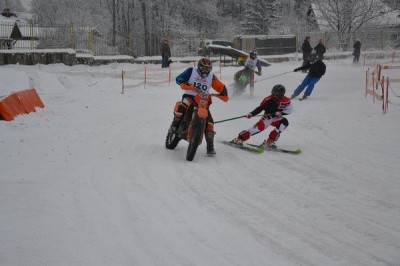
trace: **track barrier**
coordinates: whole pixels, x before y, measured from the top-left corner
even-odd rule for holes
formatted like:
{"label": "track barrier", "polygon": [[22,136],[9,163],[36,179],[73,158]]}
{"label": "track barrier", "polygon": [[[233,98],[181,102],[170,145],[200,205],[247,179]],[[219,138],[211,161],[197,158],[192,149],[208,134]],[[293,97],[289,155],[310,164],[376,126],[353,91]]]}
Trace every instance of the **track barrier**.
{"label": "track barrier", "polygon": [[[124,94],[127,89],[138,88],[143,87],[145,90],[147,85],[167,85],[175,84],[175,80],[176,76],[180,74],[185,68],[192,67],[197,68],[197,60],[177,67],[172,64],[167,68],[162,68],[158,65],[149,64],[145,64],[141,70],[121,70],[121,94]],[[216,76],[219,75],[219,78],[222,79],[222,65],[220,61],[218,61],[213,63],[213,72]]]}
{"label": "track barrier", "polygon": [[1,97],[0,100],[0,115],[1,119],[8,121],[13,120],[17,116],[21,114],[27,114],[36,111],[35,107],[44,108],[44,105],[42,101],[34,88],[29,89],[12,93],[10,95]]}

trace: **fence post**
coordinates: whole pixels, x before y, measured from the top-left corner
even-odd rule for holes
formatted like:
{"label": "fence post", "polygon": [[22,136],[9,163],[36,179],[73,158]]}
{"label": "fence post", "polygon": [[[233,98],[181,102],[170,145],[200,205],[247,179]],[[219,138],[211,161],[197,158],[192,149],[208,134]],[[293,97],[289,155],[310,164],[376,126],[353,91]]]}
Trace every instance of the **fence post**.
{"label": "fence post", "polygon": [[87,44],[89,51],[93,54],[94,54],[93,43],[93,29],[94,28],[90,27],[88,33],[88,44]]}
{"label": "fence post", "polygon": [[34,25],[32,21],[30,23],[29,21],[30,37],[30,48],[33,49],[35,48],[34,37]]}
{"label": "fence post", "polygon": [[365,100],[367,98],[368,90],[368,82],[369,68],[366,72],[366,76],[365,91]]}
{"label": "fence post", "polygon": [[147,78],[147,66],[145,66],[144,77],[144,90],[146,88]]}
{"label": "fence post", "polygon": [[123,69],[121,73],[122,83],[122,90],[121,94],[124,94],[124,73],[125,73]]}
{"label": "fence post", "polygon": [[171,66],[169,66],[169,72],[168,77],[169,85],[170,87],[171,79]]}
{"label": "fence post", "polygon": [[69,29],[70,37],[70,43],[69,47],[72,49],[75,49],[75,45],[74,32],[74,28],[73,23],[70,23]]}
{"label": "fence post", "polygon": [[133,30],[130,30],[129,33],[129,41],[128,39],[129,45],[128,50],[133,57],[134,53],[134,43]]}
{"label": "fence post", "polygon": [[385,113],[387,112],[388,108],[388,101],[389,103],[388,97],[389,93],[388,95],[389,84],[390,82],[388,77],[387,76],[386,89],[386,94],[385,109]]}

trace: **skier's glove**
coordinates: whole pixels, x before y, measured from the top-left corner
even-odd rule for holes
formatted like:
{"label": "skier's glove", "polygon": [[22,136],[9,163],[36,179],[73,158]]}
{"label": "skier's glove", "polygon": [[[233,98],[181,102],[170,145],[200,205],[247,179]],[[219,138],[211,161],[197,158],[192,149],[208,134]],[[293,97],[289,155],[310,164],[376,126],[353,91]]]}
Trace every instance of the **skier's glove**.
{"label": "skier's glove", "polygon": [[282,113],[278,111],[279,112],[275,112],[274,117],[277,118],[281,118],[282,117]]}
{"label": "skier's glove", "polygon": [[296,72],[300,70],[299,69],[297,68],[292,71]]}
{"label": "skier's glove", "polygon": [[248,119],[252,118],[253,115],[250,113],[249,112],[246,116],[247,120]]}

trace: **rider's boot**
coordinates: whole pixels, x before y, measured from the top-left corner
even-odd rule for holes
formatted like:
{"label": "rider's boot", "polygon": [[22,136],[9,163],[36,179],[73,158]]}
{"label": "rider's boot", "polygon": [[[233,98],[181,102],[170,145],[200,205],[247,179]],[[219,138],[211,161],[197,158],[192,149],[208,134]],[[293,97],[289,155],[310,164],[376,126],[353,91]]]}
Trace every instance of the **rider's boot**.
{"label": "rider's boot", "polygon": [[254,97],[254,86],[250,86],[250,97]]}
{"label": "rider's boot", "polygon": [[210,131],[205,133],[205,137],[207,145],[207,154],[213,155],[217,153],[216,152],[214,148],[214,136],[215,132],[214,131]]}

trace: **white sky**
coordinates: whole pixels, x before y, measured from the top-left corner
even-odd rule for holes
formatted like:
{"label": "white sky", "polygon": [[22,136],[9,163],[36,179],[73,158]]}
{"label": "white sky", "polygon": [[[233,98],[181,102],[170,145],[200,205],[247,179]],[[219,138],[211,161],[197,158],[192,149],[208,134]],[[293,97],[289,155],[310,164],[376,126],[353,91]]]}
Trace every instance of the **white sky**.
{"label": "white sky", "polygon": [[[172,265],[398,265],[400,258],[400,149],[400,99],[392,94],[400,95],[400,83],[392,83],[390,98],[393,102],[387,114],[382,114],[380,101],[374,104],[371,97],[364,98],[366,68],[389,60],[368,61],[366,67],[353,66],[350,59],[327,61],[327,73],[317,85],[311,97],[303,102],[294,99],[294,114],[287,116],[290,124],[277,143],[282,147],[302,149],[303,153],[298,156],[277,153],[253,154],[224,145],[219,141],[231,139],[258,120],[241,119],[216,124],[216,157],[208,157],[203,143],[192,163],[185,160],[187,143],[183,140],[174,151],[165,149],[165,137],[172,118],[172,109],[181,96],[181,91],[174,82],[168,83],[168,71],[157,65],[147,65],[148,84],[127,89],[122,96],[120,72],[126,70],[126,85],[142,83],[144,64],[113,64],[104,66],[24,65],[6,65],[0,67],[0,96],[34,86],[46,107],[34,113],[19,116],[11,122],[0,121],[0,265],[10,266],[19,265]],[[267,78],[300,67],[300,60],[264,67],[262,77],[257,77],[255,98],[240,97],[224,103],[216,99],[211,107],[215,121],[242,115],[254,109],[275,84],[280,83],[286,86],[289,96],[306,75],[298,72]],[[222,67],[222,79],[229,87],[236,67]],[[172,63],[172,78],[191,64]],[[257,135],[248,142],[259,143],[269,134],[269,129]],[[398,70],[384,74],[400,77]],[[220,77],[219,67],[213,68]]]}

